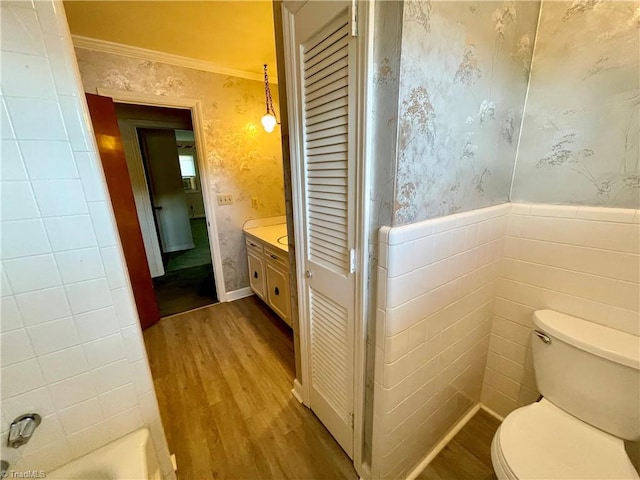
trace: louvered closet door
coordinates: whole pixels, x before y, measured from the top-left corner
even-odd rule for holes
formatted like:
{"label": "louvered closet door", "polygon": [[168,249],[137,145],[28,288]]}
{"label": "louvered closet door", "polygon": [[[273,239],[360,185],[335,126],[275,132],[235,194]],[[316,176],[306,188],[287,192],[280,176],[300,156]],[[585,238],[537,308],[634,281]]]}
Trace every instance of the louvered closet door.
{"label": "louvered closet door", "polygon": [[354,276],[350,270],[350,251],[354,244],[354,132],[354,59],[355,38],[350,35],[350,14],[347,2],[329,2],[323,7],[310,1],[296,16],[296,32],[298,43],[299,88],[301,93],[302,157],[306,241],[304,252],[308,276],[305,280],[307,317],[309,321],[311,360],[310,406],[351,458],[353,450],[353,431],[352,420],[354,388],[353,370],[354,328]]}

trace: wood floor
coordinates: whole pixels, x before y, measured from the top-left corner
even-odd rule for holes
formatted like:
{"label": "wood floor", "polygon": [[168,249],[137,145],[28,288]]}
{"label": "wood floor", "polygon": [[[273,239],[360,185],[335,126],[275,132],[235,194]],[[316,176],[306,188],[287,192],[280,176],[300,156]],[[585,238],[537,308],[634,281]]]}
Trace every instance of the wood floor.
{"label": "wood floor", "polygon": [[500,424],[498,420],[481,409],[445,447],[417,478],[421,480],[497,480],[491,462],[491,441]]}
{"label": "wood floor", "polygon": [[357,479],[351,461],[312,412],[295,400],[290,391],[295,376],[292,331],[255,296],[234,302],[220,304],[163,320],[143,332],[162,418],[171,452],[176,454],[178,480],[229,479]]}

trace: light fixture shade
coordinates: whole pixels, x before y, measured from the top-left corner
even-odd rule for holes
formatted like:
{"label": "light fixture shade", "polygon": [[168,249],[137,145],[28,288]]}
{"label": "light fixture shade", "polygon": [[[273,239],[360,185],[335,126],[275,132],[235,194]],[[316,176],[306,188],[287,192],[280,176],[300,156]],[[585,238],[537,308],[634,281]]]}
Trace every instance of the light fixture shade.
{"label": "light fixture shade", "polygon": [[269,133],[273,132],[274,129],[277,122],[276,118],[275,118],[272,114],[268,113],[262,117],[261,122],[266,132]]}

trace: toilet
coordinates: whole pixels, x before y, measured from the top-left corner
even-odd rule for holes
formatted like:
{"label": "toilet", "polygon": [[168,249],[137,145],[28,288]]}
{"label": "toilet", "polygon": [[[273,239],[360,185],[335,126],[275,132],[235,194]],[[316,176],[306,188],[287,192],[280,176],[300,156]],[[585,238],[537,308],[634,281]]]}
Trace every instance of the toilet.
{"label": "toilet", "polygon": [[535,311],[533,318],[535,329],[532,333],[532,350],[537,387],[543,398],[537,402],[514,411],[506,417],[493,438],[491,449],[492,463],[498,479],[640,479],[625,450],[624,440],[640,441],[640,342],[638,337],[577,318],[549,310]]}

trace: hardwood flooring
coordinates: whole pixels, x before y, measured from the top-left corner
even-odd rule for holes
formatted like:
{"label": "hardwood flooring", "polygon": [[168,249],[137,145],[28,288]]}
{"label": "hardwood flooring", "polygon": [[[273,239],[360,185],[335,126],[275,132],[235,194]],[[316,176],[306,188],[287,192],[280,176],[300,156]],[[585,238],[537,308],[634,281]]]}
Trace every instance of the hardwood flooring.
{"label": "hardwood flooring", "polygon": [[417,478],[421,480],[496,480],[491,460],[491,442],[500,422],[483,410],[479,411],[445,447]]}
{"label": "hardwood flooring", "polygon": [[290,392],[294,376],[294,360],[292,331],[255,296],[230,303],[224,303],[165,319],[143,331],[161,414],[171,452],[175,453],[178,467],[177,474],[179,480],[229,479],[358,479],[351,461],[312,412],[295,400]]}

